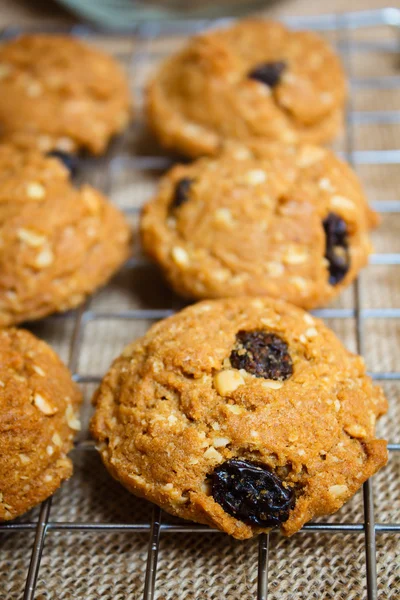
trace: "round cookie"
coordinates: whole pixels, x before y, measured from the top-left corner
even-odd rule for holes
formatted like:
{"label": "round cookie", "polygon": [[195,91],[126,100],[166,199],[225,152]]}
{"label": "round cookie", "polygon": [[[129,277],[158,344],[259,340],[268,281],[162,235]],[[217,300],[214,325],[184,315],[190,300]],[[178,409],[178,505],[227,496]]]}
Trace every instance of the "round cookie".
{"label": "round cookie", "polygon": [[321,37],[311,32],[290,31],[280,24],[272,21],[244,20],[226,29],[213,30],[192,38],[184,49],[166,61],[149,84],[147,92],[147,112],[149,124],[163,145],[193,157],[216,154],[223,141],[232,139],[247,143],[257,139],[290,142],[324,143],[333,139],[342,128],[343,112],[346,90],[344,73],[338,58]]}
{"label": "round cookie", "polygon": [[68,171],[58,159],[45,157],[37,151],[20,151],[10,146],[0,144],[0,326],[36,319],[57,311],[63,311],[75,307],[99,286],[105,283],[130,254],[130,229],[123,215],[98,191],[86,184],[77,189],[70,183]]}
{"label": "round cookie", "polygon": [[160,264],[169,282],[178,293],[191,298],[205,298],[247,295],[267,295],[285,300],[306,308],[325,304],[353,281],[361,267],[366,264],[371,248],[367,233],[370,227],[376,224],[377,216],[368,206],[356,175],[328,149],[308,145],[290,146],[285,144],[256,142],[247,148],[230,144],[217,158],[202,158],[191,164],[175,166],[162,180],[156,197],[144,208],[141,224],[142,239],[146,252]]}
{"label": "round cookie", "polygon": [[0,330],[0,521],[10,520],[24,513],[53,494],[62,482],[72,474],[72,462],[66,455],[72,447],[74,434],[80,429],[78,414],[81,395],[68,370],[50,347],[27,331],[12,328]]}
{"label": "round cookie", "polygon": [[42,34],[32,34],[19,37],[2,45],[0,49],[0,135],[3,141],[12,142],[22,147],[37,148],[44,152],[56,149],[66,152],[75,152],[83,148],[94,154],[101,154],[113,136],[126,127],[130,117],[130,95],[126,76],[113,58],[73,37]]}
{"label": "round cookie", "polygon": [[387,462],[386,442],[375,438],[375,420],[388,409],[383,393],[366,374],[363,359],[347,351],[333,333],[319,320],[291,305],[265,298],[246,297],[198,303],[153,326],[146,335],[126,348],[113,364],[95,395],[96,411],[90,426],[105,465],[112,475],[133,493],[151,500],[172,514],[212,526],[243,539],[280,524],[285,535],[291,535],[316,516],[334,513],[358,490],[363,482]]}

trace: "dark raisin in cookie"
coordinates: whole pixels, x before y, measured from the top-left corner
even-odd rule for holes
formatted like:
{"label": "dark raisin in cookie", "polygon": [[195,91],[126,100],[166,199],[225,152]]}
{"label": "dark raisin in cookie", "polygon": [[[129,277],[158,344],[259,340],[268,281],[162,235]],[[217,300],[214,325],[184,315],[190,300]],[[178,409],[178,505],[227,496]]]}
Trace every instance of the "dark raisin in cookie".
{"label": "dark raisin in cookie", "polygon": [[257,141],[281,141],[287,143],[324,143],[332,140],[342,128],[343,111],[346,94],[345,77],[339,59],[325,41],[314,33],[290,31],[280,23],[260,20],[245,20],[225,29],[211,30],[192,38],[182,50],[165,61],[149,84],[146,97],[148,122],[163,145],[192,157],[217,154],[223,142],[234,141],[249,143]]}
{"label": "dark raisin in cookie", "polygon": [[260,463],[235,459],[231,459],[216,468],[212,474],[212,496],[224,509],[228,513],[238,519],[251,525],[256,525],[264,528],[277,527],[288,520],[290,511],[294,504],[294,490],[289,486],[285,488],[282,482],[271,470]]}
{"label": "dark raisin in cookie", "polygon": [[276,335],[262,330],[248,331],[240,330],[236,336],[236,344],[230,355],[230,361],[233,367],[237,369],[242,369],[254,375],[268,379],[279,380],[284,380],[291,376],[293,372],[293,368],[292,363],[286,342]]}

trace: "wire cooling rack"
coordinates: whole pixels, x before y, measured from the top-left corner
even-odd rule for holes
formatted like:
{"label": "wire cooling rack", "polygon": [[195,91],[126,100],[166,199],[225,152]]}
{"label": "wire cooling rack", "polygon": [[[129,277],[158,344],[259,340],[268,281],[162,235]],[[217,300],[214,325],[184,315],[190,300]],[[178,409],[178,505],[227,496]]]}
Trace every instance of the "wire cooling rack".
{"label": "wire cooling rack", "polygon": [[[17,521],[0,525],[0,599],[9,600],[22,597],[26,600],[62,598],[163,599],[200,598],[242,600],[253,598],[260,600],[311,598],[322,599],[399,598],[398,544],[400,529],[399,485],[400,475],[394,466],[400,447],[396,432],[396,417],[400,416],[400,372],[397,359],[400,349],[400,235],[400,172],[400,9],[285,19],[290,26],[317,30],[337,48],[347,69],[351,90],[347,112],[345,137],[334,147],[359,171],[374,208],[382,214],[383,223],[374,240],[378,250],[359,280],[331,307],[317,311],[351,348],[365,355],[372,377],[383,384],[391,402],[390,416],[383,421],[382,435],[389,437],[390,465],[364,487],[337,515],[307,525],[289,541],[274,533],[246,542],[235,542],[219,532],[165,515],[161,510],[133,497],[107,476],[84,429],[74,449],[75,475],[55,496]],[[78,310],[34,324],[30,329],[47,340],[61,353],[87,396],[82,419],[87,426],[90,409],[90,395],[114,356],[133,338],[142,334],[151,322],[169,315],[182,305],[161,283],[138,249],[117,278]],[[138,116],[128,133],[114,143],[105,159],[82,159],[81,177],[104,189],[135,224],[141,204],[150,197],[159,175],[172,161],[148,138],[140,117],[143,86],[152,67],[186,40],[186,36],[217,23],[206,21],[179,21],[142,24],[130,32],[118,34],[100,33],[80,25],[70,31],[114,53],[128,70]],[[95,457],[81,470],[81,456]],[[2,35],[3,39],[20,31],[8,28]]]}

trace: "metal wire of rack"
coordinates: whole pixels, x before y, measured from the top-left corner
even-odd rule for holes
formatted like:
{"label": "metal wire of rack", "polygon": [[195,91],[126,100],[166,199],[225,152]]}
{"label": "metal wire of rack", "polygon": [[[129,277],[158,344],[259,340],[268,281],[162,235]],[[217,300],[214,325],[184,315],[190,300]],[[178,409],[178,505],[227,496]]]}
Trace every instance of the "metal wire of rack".
{"label": "metal wire of rack", "polygon": [[[157,507],[153,508],[151,519],[147,522],[112,522],[62,521],[51,518],[52,498],[42,503],[37,519],[0,524],[0,533],[33,532],[35,536],[25,583],[24,600],[35,599],[38,578],[46,539],[55,532],[66,534],[77,532],[106,534],[119,531],[127,535],[148,534],[148,549],[143,590],[127,590],[124,597],[151,600],[157,596],[157,573],[160,537],[168,534],[213,533],[208,527],[191,523],[164,523],[162,511]],[[356,53],[379,52],[400,53],[400,37],[393,40],[354,41],[351,33],[367,28],[394,26],[400,28],[400,10],[387,8],[383,10],[286,19],[290,26],[334,33],[336,45],[347,69],[352,89],[389,90],[400,90],[400,75],[359,78],[352,74],[352,59]],[[366,575],[366,597],[370,600],[377,600],[376,536],[400,533],[400,522],[375,522],[373,481],[369,480],[363,488],[363,521],[351,523],[325,521],[307,524],[298,535],[315,533],[342,534],[362,534],[364,538]],[[82,384],[98,383],[103,373],[87,374],[80,372],[80,357],[85,327],[103,320],[114,321],[156,320],[170,315],[177,306],[104,311],[93,309],[90,300],[78,310],[55,319],[55,327],[63,318],[74,324],[69,343],[69,366],[76,381]],[[355,145],[355,128],[359,125],[400,124],[400,110],[370,111],[356,111],[351,98],[347,110],[346,131],[343,154],[355,168],[360,165],[400,165],[400,147],[379,150],[357,149]],[[215,24],[202,20],[143,24],[133,29],[129,34],[136,47],[116,54],[128,64],[134,91],[141,93],[141,86],[137,86],[136,77],[140,65],[147,65],[151,44],[161,36],[182,35],[190,34]],[[400,319],[400,308],[364,308],[362,289],[359,281],[353,287],[354,296],[351,308],[327,308],[313,312],[323,318],[354,319],[356,326],[356,350],[362,354],[365,348],[365,319]],[[133,156],[122,151],[118,141],[108,158],[93,168],[101,173],[103,190],[112,194],[112,176],[122,168],[139,169],[144,172],[165,168],[170,160],[158,155]],[[257,600],[268,600],[269,535],[260,535],[258,542],[258,555]],[[400,252],[376,254],[372,256],[371,265],[390,267],[400,266]],[[400,199],[386,199],[371,203],[382,214],[400,214]],[[400,381],[400,370],[382,370],[371,374],[374,379],[381,381]],[[73,34],[86,37],[105,35],[80,26],[72,29]],[[76,443],[75,451],[79,453],[93,450],[93,443],[83,438]],[[132,270],[146,263],[144,259],[137,257],[130,260],[128,265]],[[389,443],[390,453],[400,452],[400,440]],[[136,216],[139,206],[123,206],[129,216]],[[3,32],[3,38],[19,32],[9,29]],[[162,58],[164,52],[159,52],[156,58]],[[7,599],[0,590],[0,597]]]}

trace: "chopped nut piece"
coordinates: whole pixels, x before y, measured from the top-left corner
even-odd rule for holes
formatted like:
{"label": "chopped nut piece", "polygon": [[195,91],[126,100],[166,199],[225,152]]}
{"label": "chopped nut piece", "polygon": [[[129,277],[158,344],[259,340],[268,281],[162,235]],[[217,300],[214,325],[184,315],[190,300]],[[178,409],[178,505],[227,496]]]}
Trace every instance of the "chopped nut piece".
{"label": "chopped nut piece", "polygon": [[352,424],[344,428],[347,433],[351,436],[357,438],[365,438],[367,435],[365,428],[358,424]]}
{"label": "chopped nut piece", "polygon": [[56,432],[55,432],[52,437],[52,441],[56,446],[61,447],[62,445],[62,440],[60,435]]}
{"label": "chopped nut piece", "polygon": [[331,181],[327,178],[321,178],[318,183],[320,188],[320,189],[331,192],[335,191]]}
{"label": "chopped nut piece", "polygon": [[32,365],[32,369],[39,375],[43,377],[46,375],[42,368],[37,365]]}
{"label": "chopped nut piece", "polygon": [[30,457],[25,454],[21,453],[19,454],[19,458],[22,464],[27,464],[31,461]]}
{"label": "chopped nut piece", "polygon": [[176,424],[178,420],[176,416],[174,415],[170,415],[167,420],[168,420],[168,423],[169,421],[170,425],[172,425]]}
{"label": "chopped nut piece", "polygon": [[216,210],[215,215],[215,221],[220,224],[230,227],[234,224],[234,219],[233,219],[231,211],[227,208],[220,208]]}
{"label": "chopped nut piece", "polygon": [[244,409],[240,406],[236,404],[230,405],[232,404],[226,404],[225,406],[227,410],[233,414],[239,415],[239,414],[243,413]]}
{"label": "chopped nut piece", "polygon": [[308,286],[307,280],[301,277],[297,276],[289,277],[289,281],[301,292],[305,292],[307,290]]}
{"label": "chopped nut piece", "polygon": [[314,325],[315,324],[315,320],[314,319],[310,314],[306,313],[305,313],[303,317],[304,321],[308,324],[310,325]]}
{"label": "chopped nut piece", "polygon": [[301,151],[298,161],[298,165],[303,168],[304,167],[308,167],[321,160],[325,157],[326,153],[324,149],[317,146],[304,146]]}
{"label": "chopped nut piece", "polygon": [[231,443],[231,439],[224,437],[215,437],[213,440],[212,444],[215,448],[222,447],[223,447]]}
{"label": "chopped nut piece", "polygon": [[229,369],[218,372],[214,377],[214,384],[217,391],[221,396],[225,396],[233,392],[240,386],[244,384],[245,382],[241,374],[237,370]]}
{"label": "chopped nut piece", "polygon": [[223,458],[221,454],[212,446],[211,446],[204,452],[204,457],[213,461],[221,461]]}
{"label": "chopped nut piece", "polygon": [[273,389],[279,389],[283,387],[283,382],[281,381],[268,380],[261,383],[264,388]]}
{"label": "chopped nut piece", "polygon": [[72,429],[78,431],[82,428],[81,427],[80,421],[77,414],[75,414],[71,405],[68,405],[66,409],[65,414],[68,426]]}
{"label": "chopped nut piece", "polygon": [[54,255],[51,249],[49,248],[44,248],[37,256],[34,263],[37,268],[44,268],[49,266],[53,263],[54,259]]}
{"label": "chopped nut piece", "polygon": [[306,330],[304,333],[307,338],[309,338],[316,337],[318,334],[318,332],[316,328],[315,327],[311,327],[307,329]]}
{"label": "chopped nut piece", "polygon": [[347,485],[341,485],[337,484],[329,487],[329,493],[333,496],[339,498],[347,494],[348,493],[348,489]]}
{"label": "chopped nut piece", "polygon": [[34,394],[33,402],[36,407],[44,414],[49,416],[55,414],[58,410],[57,408],[50,403],[38,393]]}
{"label": "chopped nut piece", "polygon": [[246,184],[247,183],[251,185],[257,185],[263,183],[267,180],[267,175],[264,170],[258,169],[253,169],[255,170],[248,171],[245,177]]}
{"label": "chopped nut piece", "polygon": [[294,264],[292,265],[300,264],[304,263],[307,259],[307,255],[308,256],[306,252],[302,252],[291,249],[282,257],[282,260],[287,264]]}
{"label": "chopped nut piece", "polygon": [[355,208],[353,201],[343,196],[337,195],[330,197],[330,201],[329,203],[331,208],[336,209],[350,210],[354,210]]}
{"label": "chopped nut piece", "polygon": [[278,277],[283,274],[285,269],[283,264],[278,262],[269,262],[264,265],[268,274],[272,277]]}
{"label": "chopped nut piece", "polygon": [[185,249],[184,249],[180,247],[174,247],[172,250],[172,257],[174,261],[178,266],[182,266],[183,267],[188,265],[189,263],[189,258],[188,254]]}
{"label": "chopped nut piece", "polygon": [[32,182],[28,184],[26,189],[28,197],[32,199],[36,199],[39,200],[44,198],[46,194],[46,191],[43,185],[37,182]]}
{"label": "chopped nut piece", "polygon": [[40,234],[38,234],[28,229],[20,228],[17,232],[18,239],[32,247],[38,247],[44,244],[46,240],[46,237]]}

